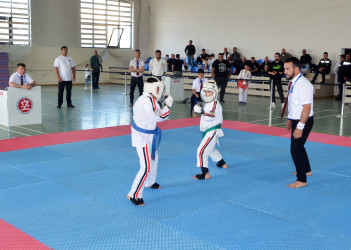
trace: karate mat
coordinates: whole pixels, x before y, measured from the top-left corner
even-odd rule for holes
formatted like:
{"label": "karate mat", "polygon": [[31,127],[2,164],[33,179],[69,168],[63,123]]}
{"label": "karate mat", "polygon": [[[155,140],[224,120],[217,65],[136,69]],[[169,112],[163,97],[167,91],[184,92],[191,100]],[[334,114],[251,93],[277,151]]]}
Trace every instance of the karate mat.
{"label": "karate mat", "polygon": [[137,155],[130,142],[130,126],[64,133],[0,141],[0,168],[0,249],[197,249],[351,249],[351,197],[350,138],[313,133],[306,145],[314,175],[308,178],[308,186],[300,189],[290,189],[285,186],[296,179],[291,173],[294,169],[289,150],[289,133],[283,129],[227,121],[223,124],[225,136],[220,139],[220,150],[230,169],[219,169],[210,161],[211,180],[197,181],[190,176],[201,171],[196,167],[196,149],[201,140],[198,124],[200,119],[182,119],[159,124],[164,130],[159,152],[158,182],[163,186],[161,190],[144,189],[145,207],[135,207],[126,197],[139,167]]}

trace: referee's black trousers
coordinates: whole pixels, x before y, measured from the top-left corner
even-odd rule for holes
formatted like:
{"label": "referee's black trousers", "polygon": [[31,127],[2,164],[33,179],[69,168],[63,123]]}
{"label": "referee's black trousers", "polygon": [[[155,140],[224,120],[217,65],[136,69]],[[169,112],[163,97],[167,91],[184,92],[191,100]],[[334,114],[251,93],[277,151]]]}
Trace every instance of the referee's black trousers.
{"label": "referee's black trousers", "polygon": [[72,87],[72,81],[60,81],[62,82],[58,82],[58,106],[61,106],[63,102],[63,96],[64,90],[66,87],[66,97],[67,105],[72,105],[71,97]]}
{"label": "referee's black trousers", "polygon": [[293,133],[296,128],[299,121],[300,120],[292,120],[291,144],[290,149],[292,157],[293,160],[296,168],[297,176],[297,181],[303,182],[307,182],[306,173],[310,172],[312,170],[311,169],[308,157],[304,146],[309,135],[312,129],[314,122],[313,116],[309,117],[305,125],[302,135],[302,137],[298,139],[294,139],[293,134]]}
{"label": "referee's black trousers", "polygon": [[139,94],[139,96],[141,96],[143,92],[143,78],[142,76],[136,77],[132,76],[131,78],[130,91],[130,103],[133,103],[134,99],[134,93],[136,86],[138,86]]}

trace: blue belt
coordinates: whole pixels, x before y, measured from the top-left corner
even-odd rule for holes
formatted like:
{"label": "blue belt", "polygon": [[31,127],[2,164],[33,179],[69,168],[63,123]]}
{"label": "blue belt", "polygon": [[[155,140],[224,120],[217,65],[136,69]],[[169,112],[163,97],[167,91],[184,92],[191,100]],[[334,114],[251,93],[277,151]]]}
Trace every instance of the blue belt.
{"label": "blue belt", "polygon": [[160,143],[162,135],[161,129],[157,127],[156,128],[155,130],[148,130],[138,127],[133,121],[132,126],[133,128],[139,132],[147,134],[152,134],[154,135],[152,143],[152,152],[151,157],[153,161],[155,158],[155,153]]}

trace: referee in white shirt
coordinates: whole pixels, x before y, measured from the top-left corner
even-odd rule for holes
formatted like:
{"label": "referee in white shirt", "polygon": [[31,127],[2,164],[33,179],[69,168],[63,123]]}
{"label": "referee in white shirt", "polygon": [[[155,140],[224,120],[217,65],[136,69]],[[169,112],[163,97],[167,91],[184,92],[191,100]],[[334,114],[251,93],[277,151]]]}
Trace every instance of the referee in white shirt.
{"label": "referee in white shirt", "polygon": [[76,108],[74,107],[76,106],[72,105],[71,96],[72,86],[72,82],[75,81],[76,71],[75,66],[76,66],[72,58],[67,56],[68,50],[67,46],[62,46],[61,49],[61,55],[55,59],[54,65],[55,69],[55,71],[58,81],[58,103],[57,108],[61,108],[63,101],[63,96],[65,86],[66,88],[66,95],[67,107],[70,108]]}
{"label": "referee in white shirt", "polygon": [[152,75],[152,76],[156,77],[161,80],[161,78],[167,71],[167,64],[166,60],[161,58],[161,52],[160,50],[156,50],[155,53],[155,58],[152,58],[149,63],[149,69]]}
{"label": "referee in white shirt", "polygon": [[288,119],[286,123],[286,128],[291,131],[291,147],[290,147],[292,158],[296,168],[296,172],[292,173],[297,175],[297,181],[288,185],[291,188],[299,188],[307,185],[307,176],[311,176],[312,173],[308,157],[304,146],[313,126],[314,121],[313,116],[313,86],[301,73],[301,63],[297,58],[294,57],[287,59],[284,65],[284,70],[287,80],[290,80],[288,91],[289,93],[286,102],[288,102]]}
{"label": "referee in white shirt", "polygon": [[135,57],[134,59],[130,61],[129,69],[131,73],[130,95],[130,105],[128,106],[132,107],[133,105],[134,97],[134,93],[136,86],[138,86],[139,94],[140,97],[143,93],[143,84],[144,86],[143,79],[143,73],[145,69],[145,65],[144,61],[140,59],[140,55],[141,53],[139,49],[135,49]]}
{"label": "referee in white shirt", "polygon": [[36,82],[31,78],[29,74],[26,73],[26,67],[24,63],[18,63],[17,66],[16,72],[11,75],[9,81],[9,85],[10,87],[23,88],[29,90],[33,87],[36,86]]}

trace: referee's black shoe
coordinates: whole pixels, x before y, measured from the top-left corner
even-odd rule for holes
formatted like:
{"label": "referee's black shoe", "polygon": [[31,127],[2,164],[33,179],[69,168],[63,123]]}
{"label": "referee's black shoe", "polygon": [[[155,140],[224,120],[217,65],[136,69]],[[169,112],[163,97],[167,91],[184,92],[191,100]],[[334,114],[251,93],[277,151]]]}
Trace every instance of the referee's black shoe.
{"label": "referee's black shoe", "polygon": [[75,106],[71,104],[66,106],[69,108],[75,108]]}

